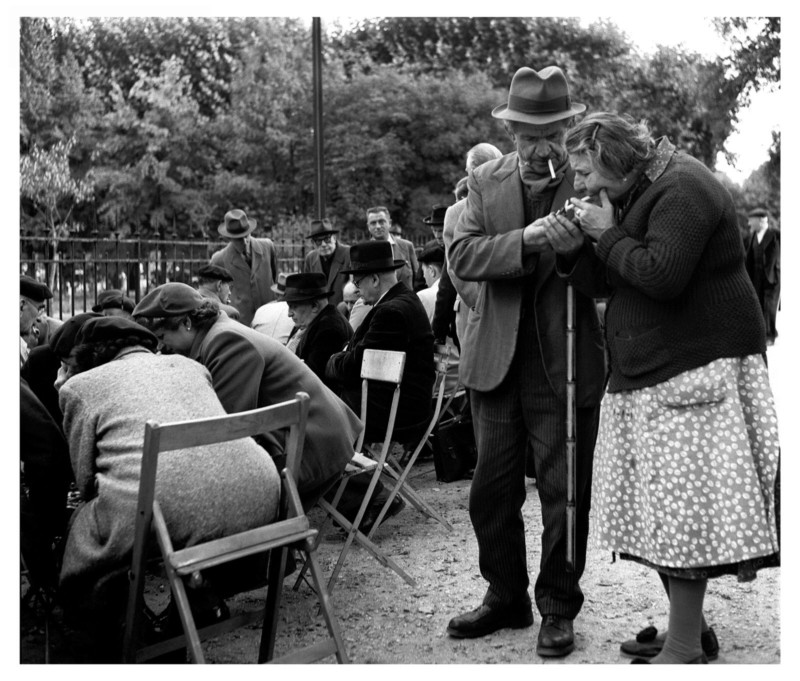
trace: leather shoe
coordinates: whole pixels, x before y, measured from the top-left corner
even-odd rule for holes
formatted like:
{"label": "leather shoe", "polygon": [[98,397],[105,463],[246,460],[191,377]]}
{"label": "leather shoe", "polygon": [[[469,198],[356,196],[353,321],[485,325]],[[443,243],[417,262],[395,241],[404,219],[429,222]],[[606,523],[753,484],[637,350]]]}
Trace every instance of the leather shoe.
{"label": "leather shoe", "polygon": [[[701,653],[701,655],[685,663],[688,664],[708,664],[708,659],[705,653]],[[631,664],[651,664],[650,659],[638,658],[634,658],[631,662]]]}
{"label": "leather shoe", "polygon": [[[380,512],[382,505],[375,504],[368,507],[363,517],[358,529],[363,535],[368,535],[376,521]],[[390,518],[400,513],[405,507],[405,501],[399,495],[394,498],[381,522],[381,524]]]}
{"label": "leather shoe", "polygon": [[533,615],[531,606],[529,601],[522,607],[513,608],[508,606],[491,606],[483,604],[474,610],[455,617],[450,620],[446,632],[453,638],[477,638],[487,635],[504,628],[525,628],[533,625]]}
{"label": "leather shoe", "polygon": [[546,657],[564,657],[574,650],[574,640],[573,623],[571,619],[556,615],[545,615],[538,634],[536,651],[539,656]]}
{"label": "leather shoe", "polygon": [[[655,657],[662,649],[664,642],[663,638],[657,638],[658,631],[654,626],[648,626],[640,631],[634,640],[625,641],[620,645],[620,649],[623,654],[645,658]],[[719,644],[712,626],[706,632],[701,633],[701,645],[703,652],[709,661],[717,660],[719,653]]]}

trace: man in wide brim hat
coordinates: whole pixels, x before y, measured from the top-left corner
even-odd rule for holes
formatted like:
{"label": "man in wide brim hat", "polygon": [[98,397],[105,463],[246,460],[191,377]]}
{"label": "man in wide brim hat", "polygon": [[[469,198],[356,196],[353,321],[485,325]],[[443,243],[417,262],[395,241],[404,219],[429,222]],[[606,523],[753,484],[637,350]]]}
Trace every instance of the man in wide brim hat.
{"label": "man in wide brim hat", "polygon": [[500,119],[543,126],[583,113],[586,109],[586,105],[572,101],[569,91],[569,85],[563,72],[558,66],[548,66],[538,72],[528,67],[522,67],[513,75],[507,102],[494,108],[491,116]]}
{"label": "man in wide brim hat", "polygon": [[331,295],[331,291],[327,288],[325,275],[321,273],[300,273],[289,275],[286,279],[283,293],[284,299],[287,303],[309,302],[321,298],[327,298]]}
{"label": "man in wide brim hat", "polygon": [[405,261],[401,259],[394,259],[391,244],[387,241],[365,241],[354,244],[350,249],[351,268],[347,270],[342,270],[342,274],[352,274],[356,278],[361,274],[384,272],[401,268],[405,265]]}
{"label": "man in wide brim hat", "polygon": [[322,219],[315,219],[311,221],[311,228],[308,235],[304,238],[311,239],[315,239],[321,237],[339,233],[339,229],[334,229],[329,219],[324,218]]}
{"label": "man in wide brim hat", "polygon": [[443,204],[438,204],[433,206],[432,211],[430,215],[422,219],[422,222],[432,227],[439,226],[444,227],[444,219],[448,206]]}
{"label": "man in wide brim hat", "polygon": [[224,217],[224,222],[218,226],[218,232],[224,237],[232,239],[244,238],[254,231],[257,225],[257,220],[248,218],[243,210],[238,209],[234,209],[227,212]]}

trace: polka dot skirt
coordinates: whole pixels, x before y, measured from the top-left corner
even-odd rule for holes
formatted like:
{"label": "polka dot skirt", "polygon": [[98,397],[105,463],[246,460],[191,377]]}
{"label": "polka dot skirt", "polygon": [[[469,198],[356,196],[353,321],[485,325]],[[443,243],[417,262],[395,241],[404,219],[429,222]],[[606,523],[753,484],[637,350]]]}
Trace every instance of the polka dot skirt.
{"label": "polka dot skirt", "polygon": [[698,568],[746,561],[778,552],[775,506],[775,485],[779,456],[777,420],[766,367],[760,355],[739,358],[722,358],[646,389],[606,394],[602,404],[595,462],[593,496],[594,524],[591,534],[599,547],[626,554],[656,566]]}

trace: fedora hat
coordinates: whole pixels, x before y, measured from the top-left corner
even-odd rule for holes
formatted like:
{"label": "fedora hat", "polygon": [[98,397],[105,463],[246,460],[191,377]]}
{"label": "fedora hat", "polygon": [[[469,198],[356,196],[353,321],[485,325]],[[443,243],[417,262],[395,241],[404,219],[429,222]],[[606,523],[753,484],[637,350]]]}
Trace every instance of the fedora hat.
{"label": "fedora hat", "polygon": [[765,208],[761,207],[757,207],[749,211],[748,217],[768,217],[769,213]]}
{"label": "fedora hat", "polygon": [[277,276],[276,283],[270,286],[272,291],[280,295],[283,295],[285,291],[287,276],[285,273],[279,273]]}
{"label": "fedora hat", "polygon": [[247,237],[256,227],[257,223],[255,219],[248,219],[244,211],[237,209],[233,209],[225,214],[223,223],[218,226],[218,231],[222,236],[233,239]]}
{"label": "fedora hat", "polygon": [[393,258],[392,245],[387,241],[362,241],[351,246],[350,251],[351,269],[341,271],[345,274],[374,273],[399,269],[405,265],[405,261],[400,259],[396,260]]}
{"label": "fedora hat", "polygon": [[322,219],[316,219],[311,221],[311,229],[306,238],[310,239],[331,234],[336,234],[340,231],[333,228],[331,222],[326,218]]}
{"label": "fedora hat", "polygon": [[497,106],[492,112],[493,117],[506,120],[538,125],[545,125],[569,118],[586,110],[586,105],[572,102],[569,92],[569,85],[563,72],[558,66],[548,66],[538,72],[528,67],[519,68],[512,79],[507,103]]}
{"label": "fedora hat", "polygon": [[444,226],[444,219],[448,206],[442,204],[438,204],[433,206],[431,215],[423,219],[422,222],[430,226]]}
{"label": "fedora hat", "polygon": [[326,298],[330,296],[331,292],[327,287],[327,277],[322,273],[315,272],[311,273],[301,273],[289,275],[285,282],[284,301],[288,303],[311,301],[320,298]]}

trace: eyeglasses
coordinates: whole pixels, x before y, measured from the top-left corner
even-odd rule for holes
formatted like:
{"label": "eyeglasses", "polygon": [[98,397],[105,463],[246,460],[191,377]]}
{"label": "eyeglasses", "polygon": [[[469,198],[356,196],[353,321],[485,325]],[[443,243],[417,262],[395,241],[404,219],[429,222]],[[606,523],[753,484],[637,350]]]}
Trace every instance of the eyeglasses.
{"label": "eyeglasses", "polygon": [[356,287],[356,288],[360,288],[360,283],[372,275],[368,274],[358,278],[353,277],[353,282]]}
{"label": "eyeglasses", "polygon": [[330,234],[329,235],[325,235],[312,238],[312,242],[316,245],[320,245],[324,243],[332,241],[334,235]]}

